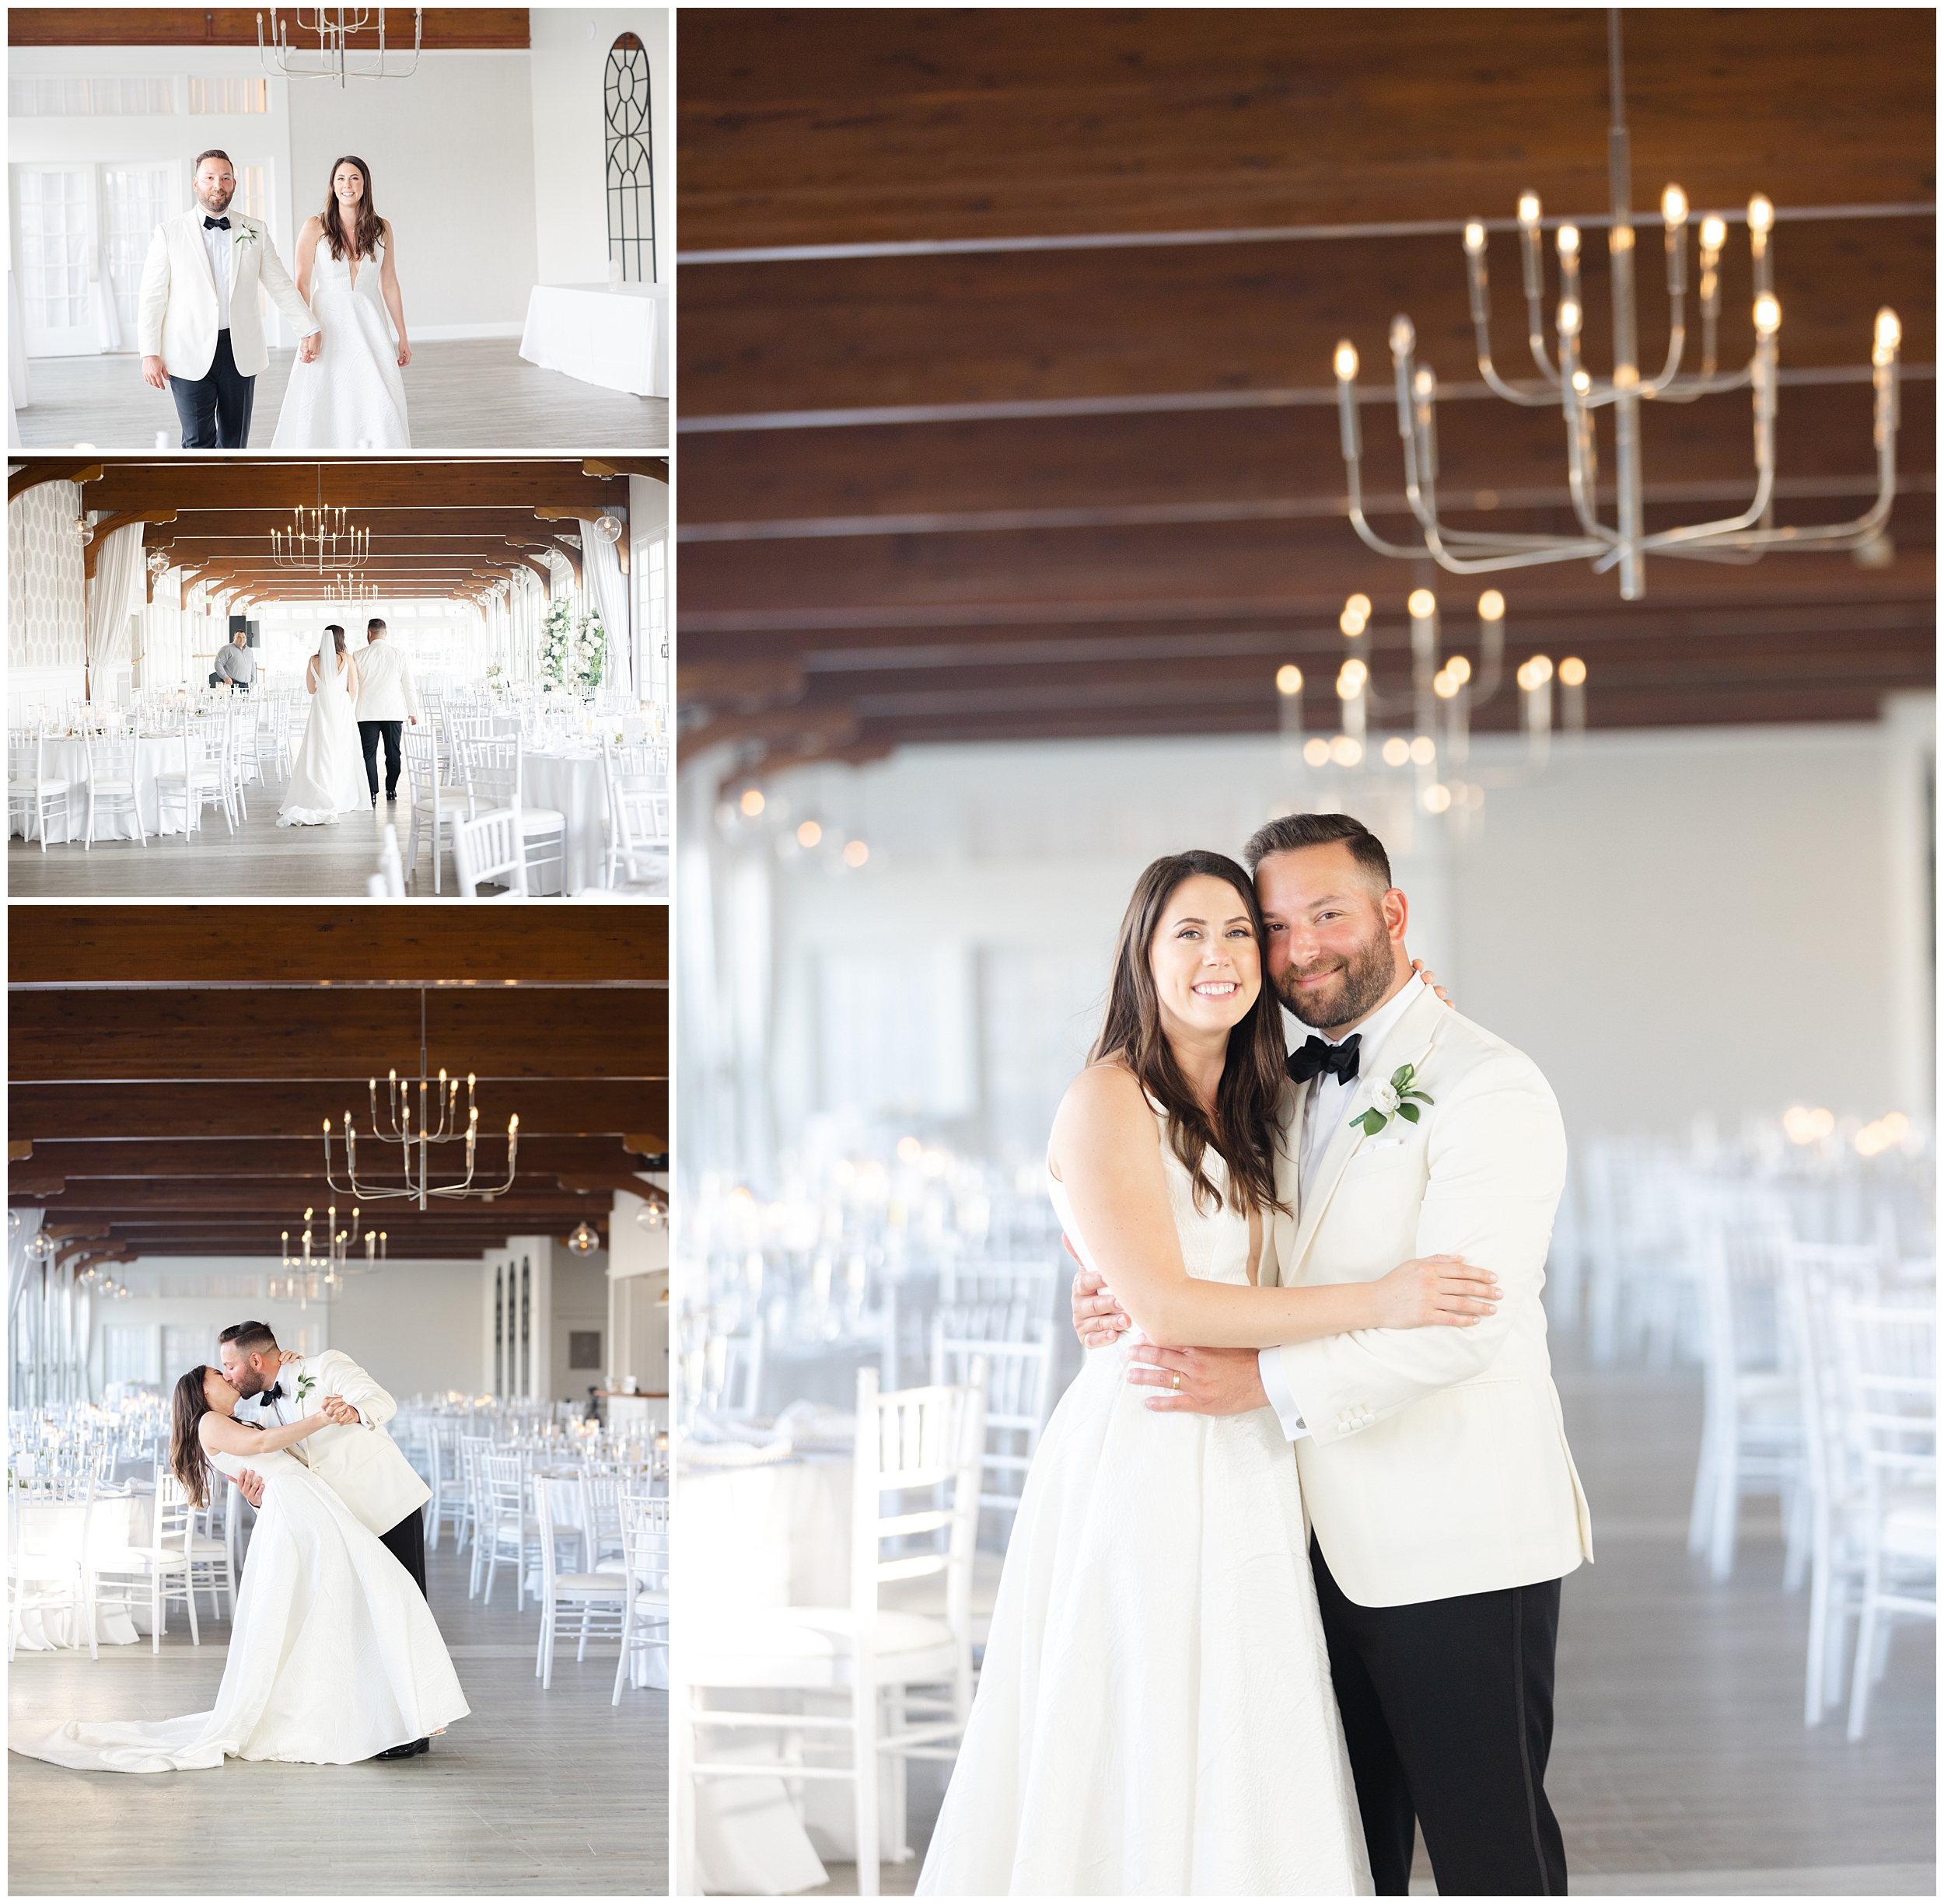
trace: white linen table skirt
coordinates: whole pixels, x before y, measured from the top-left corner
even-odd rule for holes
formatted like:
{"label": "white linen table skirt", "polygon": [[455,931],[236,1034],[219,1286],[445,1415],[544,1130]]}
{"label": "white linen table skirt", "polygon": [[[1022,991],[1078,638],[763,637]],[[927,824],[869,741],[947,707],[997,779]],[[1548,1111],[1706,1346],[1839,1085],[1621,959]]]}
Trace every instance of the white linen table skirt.
{"label": "white linen table skirt", "polygon": [[536,285],[531,292],[519,355],[531,362],[593,384],[640,396],[666,398],[670,393],[666,351],[665,288],[642,285]]}
{"label": "white linen table skirt", "polygon": [[523,801],[530,807],[556,810],[565,816],[566,831],[564,890],[569,896],[603,885],[603,864],[605,851],[606,793],[601,758],[523,752]]}
{"label": "white linen table skirt", "polygon": [[[162,772],[180,772],[183,759],[180,736],[140,739],[138,744],[137,767],[138,798],[145,829],[150,836],[181,831],[180,802],[173,805],[166,828],[161,825],[156,779]],[[86,746],[82,740],[50,738],[46,745],[46,770],[50,777],[69,781],[70,840],[78,844],[86,837]],[[98,816],[97,838],[136,839],[135,824],[126,812],[103,809]],[[26,837],[30,809],[23,809],[10,816],[10,832]],[[202,820],[208,824],[212,810],[205,805]]]}
{"label": "white linen table skirt", "polygon": [[[111,1549],[146,1547],[152,1539],[152,1494],[96,1498],[88,1528],[89,1547],[97,1555]],[[84,1509],[80,1503],[23,1504],[20,1509],[23,1546],[27,1553],[79,1560]],[[87,1645],[86,1626],[78,1611],[24,1612],[19,1647],[38,1651]],[[109,1608],[97,1614],[97,1644],[131,1644],[145,1636],[124,1611]]]}

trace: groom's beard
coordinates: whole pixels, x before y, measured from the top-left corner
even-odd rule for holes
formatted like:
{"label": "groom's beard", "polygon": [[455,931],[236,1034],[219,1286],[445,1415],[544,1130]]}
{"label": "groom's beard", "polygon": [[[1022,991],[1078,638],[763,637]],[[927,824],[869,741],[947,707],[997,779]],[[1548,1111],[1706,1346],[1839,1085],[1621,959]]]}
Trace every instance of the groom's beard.
{"label": "groom's beard", "polygon": [[233,199],[234,188],[226,190],[217,187],[207,197],[199,190],[196,194],[198,201],[207,215],[213,216],[222,215]]}
{"label": "groom's beard", "polygon": [[1288,967],[1278,982],[1278,995],[1283,1005],[1303,1023],[1317,1030],[1329,1030],[1361,1020],[1382,1004],[1397,979],[1394,948],[1380,924],[1370,938],[1355,949],[1345,959],[1339,982],[1317,990],[1302,991],[1297,982],[1327,966],[1313,966],[1307,973]]}

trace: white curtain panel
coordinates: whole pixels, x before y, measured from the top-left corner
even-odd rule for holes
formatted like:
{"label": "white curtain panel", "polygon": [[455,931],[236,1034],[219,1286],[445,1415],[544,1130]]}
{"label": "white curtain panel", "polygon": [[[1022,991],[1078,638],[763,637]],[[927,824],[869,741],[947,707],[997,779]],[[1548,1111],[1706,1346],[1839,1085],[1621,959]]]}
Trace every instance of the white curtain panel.
{"label": "white curtain panel", "polygon": [[632,693],[631,628],[628,598],[629,578],[621,572],[617,544],[610,544],[589,523],[582,525],[583,569],[586,589],[600,615],[607,635],[602,686],[629,693]]}
{"label": "white curtain panel", "polygon": [[146,604],[142,523],[133,523],[113,532],[99,546],[95,575],[88,594],[86,638],[91,692],[101,690],[106,673],[129,661],[129,618]]}

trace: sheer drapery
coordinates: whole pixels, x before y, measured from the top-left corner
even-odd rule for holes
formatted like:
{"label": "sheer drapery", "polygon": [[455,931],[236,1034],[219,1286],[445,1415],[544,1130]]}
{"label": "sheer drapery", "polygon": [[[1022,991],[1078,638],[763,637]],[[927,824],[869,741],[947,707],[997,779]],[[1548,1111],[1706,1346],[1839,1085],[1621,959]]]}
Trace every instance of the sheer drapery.
{"label": "sheer drapery", "polygon": [[628,579],[621,571],[617,544],[610,544],[589,525],[585,525],[582,540],[586,589],[601,617],[607,635],[601,686],[629,694],[633,691],[631,620],[629,614]]}
{"label": "sheer drapery", "polygon": [[146,605],[142,523],[132,523],[111,533],[99,544],[94,576],[89,589],[86,613],[86,649],[91,700],[101,690],[105,673],[129,661],[130,617]]}

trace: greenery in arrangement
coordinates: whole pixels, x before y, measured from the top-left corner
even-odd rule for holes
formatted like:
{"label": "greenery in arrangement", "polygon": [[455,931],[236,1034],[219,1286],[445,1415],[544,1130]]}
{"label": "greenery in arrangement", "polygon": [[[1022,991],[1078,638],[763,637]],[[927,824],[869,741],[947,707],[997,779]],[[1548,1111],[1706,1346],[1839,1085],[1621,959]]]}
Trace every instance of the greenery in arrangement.
{"label": "greenery in arrangement", "polygon": [[542,675],[545,680],[567,689],[590,691],[600,685],[605,655],[606,634],[598,613],[575,617],[573,598],[564,595],[552,603],[545,620],[541,643]]}

